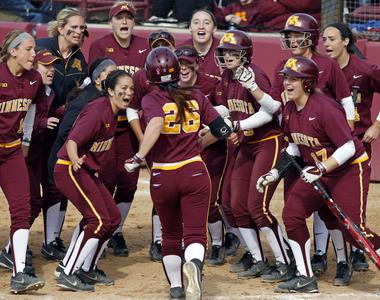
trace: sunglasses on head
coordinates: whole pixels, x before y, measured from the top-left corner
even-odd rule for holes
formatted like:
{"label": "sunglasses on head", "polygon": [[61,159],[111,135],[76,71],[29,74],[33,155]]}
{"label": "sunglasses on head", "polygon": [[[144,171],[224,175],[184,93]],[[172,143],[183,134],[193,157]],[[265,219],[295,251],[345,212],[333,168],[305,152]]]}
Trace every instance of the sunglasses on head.
{"label": "sunglasses on head", "polygon": [[177,57],[183,56],[194,57],[198,57],[198,53],[193,49],[187,48],[182,48],[175,50],[175,53]]}
{"label": "sunglasses on head", "polygon": [[157,31],[159,32],[154,32],[150,34],[149,39],[154,40],[161,38],[166,39],[170,39],[172,37],[170,33],[165,31]]}

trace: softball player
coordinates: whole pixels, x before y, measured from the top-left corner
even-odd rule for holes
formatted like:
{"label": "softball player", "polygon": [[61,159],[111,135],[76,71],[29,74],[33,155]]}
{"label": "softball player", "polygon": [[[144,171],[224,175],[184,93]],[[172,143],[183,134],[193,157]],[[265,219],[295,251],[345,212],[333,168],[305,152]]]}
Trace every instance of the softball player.
{"label": "softball player", "polygon": [[[319,40],[319,26],[315,18],[310,15],[301,13],[296,13],[289,17],[281,33],[282,48],[285,50],[290,50],[292,56],[301,55],[312,59],[317,64],[319,71],[319,76],[317,86],[322,92],[331,97],[341,104],[345,111],[348,122],[353,129],[354,112],[354,108],[350,90],[346,81],[343,73],[336,62],[330,58],[319,54],[316,50]],[[318,213],[314,213],[314,236],[315,254],[312,259],[312,265],[313,269],[316,274],[321,274],[327,269],[327,260],[328,234],[331,235],[336,253],[337,259],[337,272],[334,283],[338,285],[346,283],[350,277],[346,247],[342,234],[339,230],[335,230],[328,233],[326,227],[319,217]],[[286,92],[283,86],[283,78],[279,73],[286,61],[286,60],[280,62],[275,71],[275,76],[271,92],[273,98],[286,104]],[[297,172],[289,172],[284,180],[284,192],[286,201],[291,186],[295,181],[298,175]]]}
{"label": "softball player", "polygon": [[[138,172],[128,174],[124,168],[124,161],[135,153],[138,148],[138,142],[134,133],[129,126],[125,111],[120,111],[117,119],[118,123],[114,145],[108,160],[100,171],[100,175],[102,180],[113,196],[121,214],[121,221],[117,229],[111,239],[108,246],[113,249],[113,254],[117,256],[128,256],[129,250],[123,235],[123,226],[127,217],[137,188]],[[146,39],[133,34],[136,12],[129,2],[123,1],[117,1],[111,8],[109,12],[109,18],[112,29],[112,32],[101,38],[93,42],[90,48],[89,62],[91,63],[98,58],[108,57],[114,61],[119,69],[125,70],[132,75],[139,70],[143,68],[149,49]]]}
{"label": "softball player", "polygon": [[[351,89],[355,106],[355,134],[364,144],[367,153],[371,158],[371,143],[378,137],[380,129],[380,112],[376,120],[372,124],[371,115],[371,108],[374,92],[380,92],[380,71],[376,65],[373,65],[366,61],[363,55],[355,45],[355,40],[353,35],[348,26],[340,23],[335,23],[327,26],[323,33],[323,41],[326,52],[332,58],[336,60],[342,70]],[[368,263],[365,258],[363,251],[353,246],[350,257],[353,269],[356,271],[364,271],[368,270]]]}
{"label": "softball player", "polygon": [[[270,200],[275,190],[275,185],[261,193],[257,192],[255,186],[257,180],[261,172],[272,169],[277,160],[282,144],[282,134],[277,120],[273,118],[273,114],[280,108],[280,103],[272,99],[266,92],[270,92],[270,82],[265,73],[256,65],[251,62],[253,46],[250,37],[245,33],[239,30],[229,30],[222,37],[219,45],[216,49],[215,55],[219,65],[225,69],[222,75],[221,88],[217,89],[222,92],[221,98],[223,102],[229,109],[231,117],[234,123],[234,131],[238,133],[240,144],[234,164],[230,166],[232,169],[230,182],[231,204],[225,198],[223,205],[227,206],[231,211],[236,224],[252,256],[253,262],[249,269],[239,273],[237,278],[249,278],[263,275],[262,279],[266,281],[282,281],[293,277],[293,269],[290,265],[290,260],[285,250],[284,239],[280,226],[269,209]],[[259,230],[264,233],[276,259],[276,268],[268,274],[269,268],[268,263],[262,249],[259,237]]]}
{"label": "softball player", "polygon": [[319,194],[312,185],[313,181],[320,180],[337,204],[341,208],[372,242],[376,251],[380,254],[380,237],[365,225],[365,210],[370,172],[368,156],[361,142],[351,131],[346,121],[342,107],[330,98],[315,90],[317,85],[319,69],[313,61],[300,55],[288,60],[281,72],[284,77],[284,87],[288,95],[289,100],[285,106],[283,113],[284,132],[289,142],[288,146],[281,156],[279,163],[268,173],[260,177],[257,183],[257,189],[261,191],[269,184],[279,180],[289,165],[288,155],[302,158],[306,165],[291,189],[283,211],[283,219],[289,240],[290,245],[295,257],[298,273],[293,279],[277,286],[276,291],[288,293],[293,292],[313,293],[318,292],[317,280],[313,273],[310,262],[310,238],[307,226],[306,220],[314,211],[319,210],[321,215],[329,230],[340,227],[348,241],[355,243],[353,239],[327,207]]}
{"label": "softball player", "polygon": [[[88,35],[86,28],[84,17],[80,11],[74,8],[68,7],[61,10],[57,15],[56,20],[49,22],[48,27],[49,37],[36,40],[38,50],[49,49],[53,55],[61,58],[61,62],[55,65],[56,72],[52,85],[55,95],[49,110],[49,117],[54,117],[61,120],[64,113],[67,95],[71,90],[80,85],[87,75],[87,64],[80,48],[85,35]],[[62,255],[66,250],[60,237],[61,232],[65,217],[67,205],[67,201],[54,184],[53,179],[53,166],[51,166],[50,173],[48,167],[48,158],[57,135],[57,126],[55,130],[49,130],[46,134],[43,146],[43,170],[42,177],[44,229],[45,237],[41,250],[41,253],[44,258],[52,260],[62,259]]]}
{"label": "softball player", "polygon": [[[199,72],[211,77],[216,78],[220,80],[222,71],[215,61],[214,52],[219,43],[219,39],[213,36],[217,29],[217,23],[213,13],[205,9],[200,9],[194,11],[191,17],[189,29],[190,30],[191,38],[185,41],[182,45],[192,45],[197,50],[199,57]],[[238,236],[238,229],[231,226],[228,221],[227,217],[225,217],[222,206],[220,209],[225,227],[225,239],[224,243],[226,255],[235,255],[236,251],[240,244]]]}
{"label": "softball player", "polygon": [[[54,92],[51,88],[55,72],[54,65],[62,60],[59,57],[55,56],[48,50],[44,50],[39,52],[38,52],[35,58],[35,68],[41,75],[43,83],[45,86],[44,98],[36,105],[32,105],[25,118],[23,139],[22,143],[23,147],[27,147],[26,160],[28,171],[30,184],[31,204],[31,225],[34,221],[38,216],[42,207],[42,199],[40,190],[43,162],[42,159],[43,144],[47,129],[55,129],[60,119],[53,117],[48,117],[49,110],[54,97]],[[31,121],[27,122],[27,118]],[[30,126],[26,126],[29,122]]]}
{"label": "softball player", "polygon": [[16,294],[31,290],[36,290],[43,287],[45,283],[43,279],[36,277],[33,273],[27,270],[25,263],[31,217],[30,190],[28,172],[21,147],[21,139],[23,131],[23,121],[29,106],[33,103],[42,99],[45,91],[42,80],[41,75],[33,69],[35,54],[35,42],[33,37],[27,33],[16,30],[7,34],[2,45],[0,69],[1,78],[0,89],[0,112],[1,116],[0,145],[0,185],[8,202],[10,214],[10,246],[9,250],[13,261],[13,273],[11,279],[11,292]]}
{"label": "softball player", "polygon": [[[211,180],[211,196],[208,219],[208,227],[211,238],[212,244],[211,252],[206,263],[210,266],[222,265],[225,261],[225,248],[223,242],[224,238],[222,217],[219,211],[217,202],[221,180],[223,174],[226,156],[226,145],[225,141],[219,141],[207,147],[202,151],[201,156],[207,167]],[[215,78],[211,78],[199,71],[199,55],[194,47],[185,45],[176,49],[175,53],[180,63],[180,78],[179,85],[182,87],[189,87],[193,86],[199,89],[214,106],[216,105],[215,95],[216,87],[220,81]],[[224,109],[227,117],[228,115],[228,109],[224,106],[217,109]]]}
{"label": "softball player", "polygon": [[[131,127],[132,128],[140,143],[141,143],[143,135],[143,130],[146,126],[144,118],[140,118],[139,113],[141,110],[141,102],[143,97],[157,87],[148,83],[147,78],[146,69],[141,69],[133,75],[135,90],[135,95],[127,110],[127,117]],[[161,262],[162,258],[162,239],[161,222],[153,205],[152,212],[152,239],[149,251],[151,260],[157,262]],[[148,38],[150,50],[160,46],[167,47],[174,51],[175,47],[175,41],[173,35],[167,31],[159,30],[151,33]],[[148,168],[151,168],[151,161],[147,159]]]}
{"label": "softball player", "polygon": [[214,50],[218,45],[219,41],[220,40],[213,36],[217,29],[217,23],[215,17],[213,13],[205,9],[201,9],[194,11],[191,17],[190,22],[189,31],[190,29],[191,38],[185,41],[182,45],[192,45],[197,51],[200,58],[199,63],[199,71],[205,74],[210,77],[216,77],[220,79],[221,72],[219,68],[214,59]]}
{"label": "softball player", "polygon": [[181,267],[182,263],[182,238],[184,241],[184,259],[183,272],[187,279],[186,298],[191,299],[201,299],[202,295],[201,282],[201,275],[207,240],[207,231],[206,227],[210,193],[210,179],[205,165],[200,156],[200,147],[198,141],[198,133],[202,123],[208,124],[213,134],[220,139],[227,137],[230,133],[230,129],[202,93],[196,90],[178,88],[176,84],[179,80],[180,66],[176,56],[168,47],[159,47],[152,50],[148,56],[146,63],[147,76],[150,83],[158,85],[159,89],[154,90],[143,98],[142,107],[144,115],[148,124],[139,150],[134,157],[126,162],[126,170],[133,171],[139,167],[143,160],[149,152],[153,161],[150,186],[152,199],[162,224],[163,240],[163,256],[162,260],[165,272],[170,285],[170,298],[185,298],[185,293],[183,288]]}
{"label": "softball player", "polygon": [[[98,173],[109,154],[114,137],[116,128],[115,116],[119,111],[126,108],[133,95],[133,85],[132,78],[124,70],[116,70],[109,74],[105,82],[105,88],[107,95],[91,102],[81,113],[75,123],[69,135],[65,144],[58,153],[58,159],[54,172],[54,178],[57,186],[82,214],[83,218],[76,230],[79,234],[74,231],[72,249],[69,249],[62,263],[64,267],[58,279],[58,286],[68,290],[81,291],[94,291],[93,284],[109,285],[114,283],[96,265],[101,254],[109,239],[120,222],[120,213],[111,195],[100,179]],[[84,260],[88,261],[90,256],[92,264],[86,264]]]}

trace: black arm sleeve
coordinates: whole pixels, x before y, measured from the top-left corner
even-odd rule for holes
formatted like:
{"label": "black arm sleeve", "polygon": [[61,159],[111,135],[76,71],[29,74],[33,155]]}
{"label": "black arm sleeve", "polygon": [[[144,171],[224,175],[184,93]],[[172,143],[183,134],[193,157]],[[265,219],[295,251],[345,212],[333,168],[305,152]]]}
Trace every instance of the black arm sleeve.
{"label": "black arm sleeve", "polygon": [[226,139],[232,132],[231,128],[226,124],[221,116],[218,116],[216,119],[209,124],[210,130],[213,135],[219,140]]}

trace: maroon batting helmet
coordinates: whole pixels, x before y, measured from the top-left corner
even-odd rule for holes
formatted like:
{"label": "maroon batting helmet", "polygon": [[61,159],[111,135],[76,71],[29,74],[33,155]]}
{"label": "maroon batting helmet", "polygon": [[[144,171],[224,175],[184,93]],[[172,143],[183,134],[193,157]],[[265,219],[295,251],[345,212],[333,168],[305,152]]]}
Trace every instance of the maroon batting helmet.
{"label": "maroon batting helmet", "polygon": [[287,60],[283,69],[279,73],[283,75],[287,75],[298,78],[302,79],[303,88],[306,93],[312,93],[315,89],[318,79],[319,73],[318,68],[314,61],[310,59],[303,56],[296,56]]}
{"label": "maroon batting helmet", "polygon": [[319,39],[319,27],[318,23],[314,17],[308,14],[302,13],[297,13],[292,15],[288,18],[286,23],[284,29],[280,31],[282,36],[281,40],[283,49],[292,49],[291,43],[291,39],[289,37],[289,32],[296,32],[304,34],[303,40],[298,43],[298,48],[303,48],[313,46],[317,46]]}
{"label": "maroon batting helmet", "polygon": [[179,81],[180,66],[177,58],[173,51],[166,47],[157,47],[152,50],[148,55],[145,65],[145,69],[147,73],[147,78],[150,84],[161,84],[175,82]]}
{"label": "maroon batting helmet", "polygon": [[222,67],[225,67],[224,57],[223,54],[224,50],[234,50],[240,52],[240,58],[244,64],[248,64],[251,62],[251,58],[253,53],[253,46],[252,41],[249,35],[243,31],[234,29],[235,30],[230,30],[225,33],[220,40],[219,46],[215,50],[214,56],[217,64]]}

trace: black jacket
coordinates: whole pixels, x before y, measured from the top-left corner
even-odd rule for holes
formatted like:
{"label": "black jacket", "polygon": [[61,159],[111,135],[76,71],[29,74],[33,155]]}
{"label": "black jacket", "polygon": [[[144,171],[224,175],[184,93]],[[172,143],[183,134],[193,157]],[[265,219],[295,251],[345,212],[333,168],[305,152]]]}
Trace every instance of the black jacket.
{"label": "black jacket", "polygon": [[62,120],[60,123],[57,136],[50,152],[48,160],[48,165],[49,179],[52,180],[53,176],[54,167],[57,160],[57,154],[60,149],[64,144],[75,121],[78,116],[84,107],[90,102],[104,94],[96,88],[93,84],[90,84],[73,99],[69,104]]}
{"label": "black jacket", "polygon": [[59,49],[57,36],[52,38],[36,39],[37,49],[42,50],[46,49],[51,51],[55,55],[62,58],[62,62],[58,64],[55,64],[55,75],[52,87],[55,93],[55,97],[52,104],[50,111],[53,112],[59,107],[65,104],[67,95],[72,89],[80,85],[86,77],[88,72],[88,65],[79,47],[74,47],[70,56],[64,61]]}

